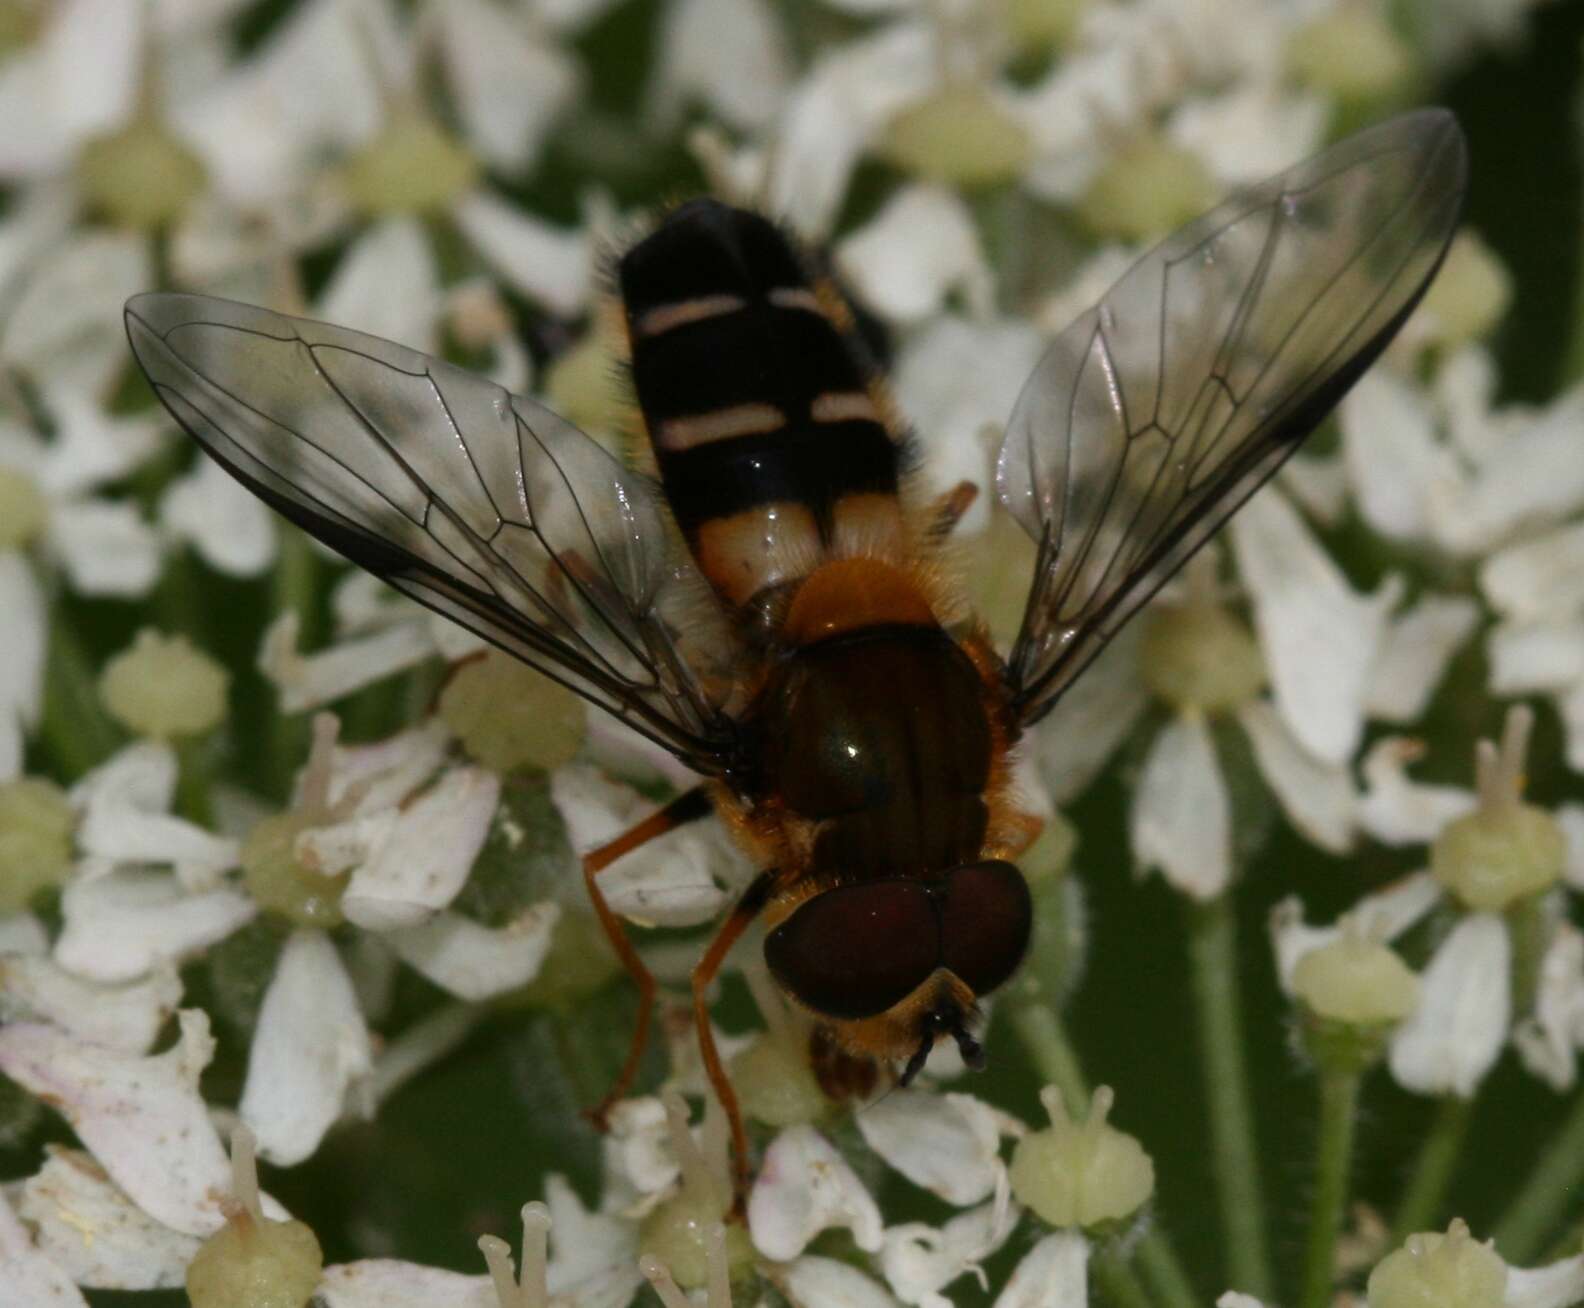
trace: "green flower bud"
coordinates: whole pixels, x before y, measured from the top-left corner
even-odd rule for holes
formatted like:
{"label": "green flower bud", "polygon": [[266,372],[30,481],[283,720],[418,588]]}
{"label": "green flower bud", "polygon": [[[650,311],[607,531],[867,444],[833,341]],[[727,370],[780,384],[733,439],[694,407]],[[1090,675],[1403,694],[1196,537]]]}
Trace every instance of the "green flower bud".
{"label": "green flower bud", "polygon": [[1009,1172],[1013,1195],[1051,1226],[1094,1228],[1132,1216],[1152,1195],[1154,1186],[1153,1162],[1136,1139],[1111,1127],[1106,1120],[1115,1098],[1108,1086],[1095,1090],[1087,1118],[1081,1125],[1069,1119],[1059,1091],[1049,1086],[1040,1095],[1052,1121],[1049,1129],[1032,1133],[1018,1143]]}
{"label": "green flower bud", "polygon": [[1140,657],[1140,671],[1146,683],[1156,695],[1179,710],[1196,709],[1206,713],[1224,712],[1256,697],[1265,684],[1266,673],[1259,647],[1250,631],[1239,619],[1216,603],[1191,602],[1158,606],[1147,615]]}
{"label": "green flower bud", "polygon": [[36,40],[41,30],[43,18],[43,7],[39,0],[0,0],[0,58],[24,50]]}
{"label": "green flower bud", "polygon": [[199,735],[217,726],[225,717],[229,674],[218,662],[180,635],[166,636],[149,628],[139,632],[132,646],[110,659],[99,681],[100,696],[110,714],[134,733],[156,739]]}
{"label": "green flower bud", "polygon": [[[708,1284],[708,1241],[712,1229],[725,1222],[722,1207],[716,1196],[693,1194],[685,1190],[663,1202],[646,1216],[640,1228],[639,1244],[642,1254],[657,1259],[668,1267],[677,1284],[685,1290],[701,1288]],[[735,1281],[742,1280],[751,1271],[755,1262],[755,1253],[746,1228],[741,1223],[726,1223],[724,1229],[729,1279]]]}
{"label": "green flower bud", "polygon": [[32,479],[16,470],[0,466],[0,552],[15,550],[28,544],[43,530],[47,517],[48,503]]}
{"label": "green flower bud", "polygon": [[82,146],[77,159],[77,176],[85,201],[116,224],[141,231],[156,231],[174,224],[205,191],[209,180],[200,158],[153,113],[143,113],[119,130],[91,139]]}
{"label": "green flower bud", "polygon": [[457,667],[439,697],[438,713],[474,760],[501,773],[521,767],[538,767],[550,772],[571,760],[582,746],[586,721],[582,701],[571,691],[505,653],[494,649]]}
{"label": "green flower bud", "polygon": [[1513,298],[1512,276],[1496,254],[1473,230],[1464,229],[1454,238],[1441,269],[1423,300],[1420,311],[1438,326],[1438,339],[1450,348],[1486,336],[1504,315]]}
{"label": "green flower bud", "polygon": [[600,314],[583,336],[549,365],[544,378],[545,397],[551,408],[582,429],[595,434],[616,432],[624,427],[632,407],[630,393],[616,362],[625,353],[617,324]]}
{"label": "green flower bud", "polygon": [[1560,879],[1566,860],[1566,839],[1556,820],[1546,811],[1530,804],[1512,803],[1488,810],[1482,808],[1450,823],[1431,846],[1431,867],[1436,878],[1468,908],[1475,911],[1500,911],[1550,888]]}
{"label": "green flower bud", "polygon": [[767,1031],[730,1060],[729,1075],[745,1115],[775,1128],[818,1122],[829,1115],[835,1105],[824,1093],[812,1069],[806,1040],[797,1042]]}
{"label": "green flower bud", "polygon": [[1375,101],[1389,98],[1408,89],[1415,71],[1411,50],[1373,7],[1342,4],[1300,28],[1290,39],[1286,53],[1288,67],[1296,80],[1326,95],[1345,102]]}
{"label": "green flower bud", "polygon": [[1369,1308],[1503,1308],[1508,1268],[1490,1245],[1474,1241],[1465,1222],[1453,1220],[1446,1234],[1424,1233],[1409,1236],[1403,1247],[1387,1256],[1370,1274],[1367,1290]]}
{"label": "green flower bud", "polygon": [[248,835],[241,854],[243,877],[248,891],[264,910],[278,914],[297,925],[329,928],[343,922],[340,904],[346,881],[345,877],[326,875],[303,865],[297,858],[294,846],[300,832],[325,823],[324,814],[316,812],[290,811],[260,820]]}
{"label": "green flower bud", "polygon": [[1031,154],[1031,143],[1022,124],[982,88],[970,85],[950,86],[899,113],[885,129],[880,151],[902,170],[955,187],[978,188],[1009,182],[1020,176]]}
{"label": "green flower bud", "polygon": [[273,1221],[244,1206],[201,1246],[187,1269],[186,1287],[192,1308],[305,1308],[320,1282],[324,1264],[321,1248],[311,1228],[299,1220]]}
{"label": "green flower bud", "polygon": [[1000,0],[997,6],[1005,32],[1017,50],[1024,53],[1041,54],[1064,45],[1074,32],[1086,6],[1086,0]]}
{"label": "green flower bud", "polygon": [[1155,135],[1140,135],[1111,156],[1091,182],[1088,190],[1077,206],[1078,215],[1095,233],[1128,241],[1141,241],[1176,227],[1205,210],[1215,198],[1216,187],[1204,162],[1194,153]]}
{"label": "green flower bud", "polygon": [[424,114],[407,111],[393,113],[379,135],[350,159],[343,171],[343,183],[351,204],[372,217],[441,211],[474,185],[481,171],[481,164],[468,148]]}
{"label": "green flower bud", "polygon": [[26,908],[39,891],[62,883],[71,870],[73,814],[63,790],[44,779],[22,778],[0,785],[0,913],[12,913]]}
{"label": "green flower bud", "polygon": [[1295,967],[1292,980],[1293,992],[1312,1014],[1322,1020],[1363,1027],[1387,1027],[1407,1017],[1418,1004],[1418,978],[1392,949],[1367,937],[1347,922],[1338,938],[1303,955]]}
{"label": "green flower bud", "polygon": [[501,998],[504,1005],[569,1012],[582,1000],[600,990],[624,970],[598,921],[591,912],[564,907],[552,930],[550,946],[534,980]]}

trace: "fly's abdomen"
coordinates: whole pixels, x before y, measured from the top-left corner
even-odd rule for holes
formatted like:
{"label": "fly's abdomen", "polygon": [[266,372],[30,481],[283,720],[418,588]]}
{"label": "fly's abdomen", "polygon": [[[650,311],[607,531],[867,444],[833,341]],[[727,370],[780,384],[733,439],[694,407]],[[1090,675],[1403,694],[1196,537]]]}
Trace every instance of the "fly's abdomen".
{"label": "fly's abdomen", "polygon": [[856,554],[893,555],[899,546],[898,451],[873,370],[858,347],[838,294],[812,277],[785,237],[763,217],[706,199],[680,207],[621,260],[619,274],[630,338],[635,387],[668,500],[703,572],[727,602],[741,607],[768,588],[800,578],[830,559]]}

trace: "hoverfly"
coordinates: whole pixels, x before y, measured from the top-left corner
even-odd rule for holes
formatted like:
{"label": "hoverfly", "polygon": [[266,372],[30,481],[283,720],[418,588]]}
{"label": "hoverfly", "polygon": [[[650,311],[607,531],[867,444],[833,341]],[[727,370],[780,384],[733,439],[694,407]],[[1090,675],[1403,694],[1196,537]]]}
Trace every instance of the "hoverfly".
{"label": "hoverfly", "polygon": [[763,917],[767,967],[830,1048],[916,1073],[940,1038],[979,1066],[975,1002],[1013,975],[1030,939],[1030,896],[1015,860],[1038,830],[1011,797],[1009,754],[1121,626],[1285,460],[1389,343],[1436,274],[1458,218],[1467,173],[1463,136],[1449,112],[1427,109],[1373,127],[1222,204],[1143,256],[1098,303],[1054,340],[1013,406],[995,473],[1000,500],[1038,545],[1020,635],[1003,657],[949,591],[938,553],[972,491],[921,504],[907,476],[905,433],[837,288],[766,218],[707,199],[681,205],[618,261],[635,392],[659,476],[637,473],[548,409],[444,362],[359,333],[195,294],[141,294],[126,305],[130,345],[160,400],[211,456],[276,510],[357,564],[581,694],[683,760],[704,782],[583,861],[591,904],[641,991],[632,1056],[603,1108],[628,1088],[650,1023],[655,985],[601,894],[598,873],[623,853],[680,824],[718,813],[760,868],[693,972],[693,1009],[706,1070],[731,1122],[740,1192],[747,1175],[747,1136],[708,1024],[706,992],[736,939]]}

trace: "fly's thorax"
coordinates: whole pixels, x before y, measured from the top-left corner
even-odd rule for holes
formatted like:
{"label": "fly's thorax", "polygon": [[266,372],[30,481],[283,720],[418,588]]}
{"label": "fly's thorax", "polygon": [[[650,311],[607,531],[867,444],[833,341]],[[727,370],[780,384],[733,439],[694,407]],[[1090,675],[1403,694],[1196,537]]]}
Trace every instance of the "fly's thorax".
{"label": "fly's thorax", "polygon": [[899,431],[882,383],[835,287],[815,273],[777,227],[759,215],[703,199],[681,206],[621,260],[618,277],[629,333],[634,386],[668,501],[701,570],[727,604],[740,610],[764,592],[805,576],[829,559],[860,553],[896,555],[903,545],[903,519],[898,503]]}

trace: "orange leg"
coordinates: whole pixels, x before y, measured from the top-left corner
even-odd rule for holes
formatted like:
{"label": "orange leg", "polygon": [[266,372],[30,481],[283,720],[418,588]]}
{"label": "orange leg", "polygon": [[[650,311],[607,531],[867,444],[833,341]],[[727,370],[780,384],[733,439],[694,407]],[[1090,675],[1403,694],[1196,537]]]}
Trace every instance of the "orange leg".
{"label": "orange leg", "polygon": [[701,786],[685,793],[614,840],[586,854],[582,861],[586,888],[598,920],[623,965],[639,989],[639,1010],[632,1043],[626,1060],[613,1086],[600,1103],[586,1113],[600,1131],[606,1130],[609,1109],[625,1095],[635,1077],[651,1030],[656,984],[596,883],[599,872],[632,850],[665,833],[713,813],[713,804]]}
{"label": "orange leg", "polygon": [[937,499],[928,510],[930,523],[926,533],[929,540],[935,543],[942,541],[951,533],[978,496],[978,488],[973,482],[963,481]]}
{"label": "orange leg", "polygon": [[694,1018],[705,1070],[730,1125],[733,1159],[733,1216],[743,1218],[750,1177],[748,1143],[737,1097],[727,1075],[714,1040],[709,1015],[707,992],[734,944],[762,909],[769,898],[776,874],[773,869],[759,874],[744,893],[692,973],[692,987]]}

